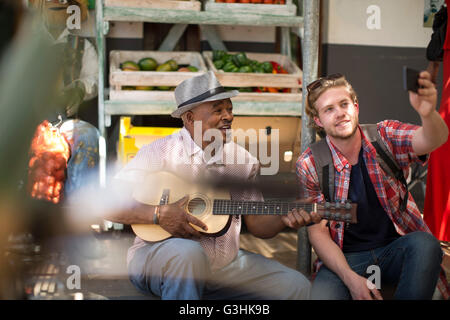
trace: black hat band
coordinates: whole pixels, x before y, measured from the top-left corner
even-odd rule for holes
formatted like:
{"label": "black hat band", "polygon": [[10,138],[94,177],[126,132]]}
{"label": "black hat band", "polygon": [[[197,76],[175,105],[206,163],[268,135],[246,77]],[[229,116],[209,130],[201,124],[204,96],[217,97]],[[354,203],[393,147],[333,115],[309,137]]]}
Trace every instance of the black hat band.
{"label": "black hat band", "polygon": [[180,108],[184,106],[198,102],[200,102],[212,96],[216,95],[220,93],[226,92],[225,88],[221,86],[207,91],[189,100],[184,102],[177,107]]}

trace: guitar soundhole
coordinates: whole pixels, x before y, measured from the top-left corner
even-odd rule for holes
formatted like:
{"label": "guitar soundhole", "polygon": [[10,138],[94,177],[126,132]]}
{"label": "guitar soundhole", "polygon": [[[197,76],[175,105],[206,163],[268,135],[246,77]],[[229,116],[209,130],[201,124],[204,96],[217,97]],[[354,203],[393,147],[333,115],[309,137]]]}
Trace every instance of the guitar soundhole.
{"label": "guitar soundhole", "polygon": [[196,197],[198,198],[194,198],[188,202],[188,212],[189,212],[194,215],[200,215],[205,211],[206,207],[206,203],[203,199]]}

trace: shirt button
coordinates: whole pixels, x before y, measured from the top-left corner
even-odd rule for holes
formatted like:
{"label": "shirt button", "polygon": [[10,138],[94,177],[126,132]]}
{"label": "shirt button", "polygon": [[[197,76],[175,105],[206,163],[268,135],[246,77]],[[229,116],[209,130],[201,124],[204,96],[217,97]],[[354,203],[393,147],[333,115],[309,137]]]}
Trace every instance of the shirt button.
{"label": "shirt button", "polygon": [[349,164],[347,164],[346,163],[345,168],[349,168]]}

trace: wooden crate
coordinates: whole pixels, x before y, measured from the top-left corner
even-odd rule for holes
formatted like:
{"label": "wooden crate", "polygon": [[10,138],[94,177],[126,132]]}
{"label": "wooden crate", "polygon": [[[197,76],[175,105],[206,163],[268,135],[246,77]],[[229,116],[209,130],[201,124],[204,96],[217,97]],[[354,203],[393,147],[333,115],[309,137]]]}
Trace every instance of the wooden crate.
{"label": "wooden crate", "polygon": [[272,4],[232,3],[219,3],[214,0],[208,0],[205,5],[205,11],[215,11],[235,13],[253,13],[273,15],[284,16],[295,16],[297,13],[297,9],[296,5],[292,3],[292,0],[287,0],[285,5],[277,4]]}
{"label": "wooden crate", "polygon": [[[216,69],[212,60],[212,51],[204,51],[203,56],[205,59],[207,67],[214,72],[220,83],[225,87],[263,87],[292,88],[291,93],[246,92],[242,92],[236,97],[232,101],[270,101],[277,102],[290,101],[294,102],[296,101],[301,102],[302,96],[301,92],[302,82],[302,71],[293,61],[286,56],[280,54],[250,53],[246,53],[247,57],[260,62],[269,61],[274,61],[281,65],[289,74],[246,73],[224,72],[225,71]],[[234,55],[237,52],[227,52]]]}
{"label": "wooden crate", "polygon": [[180,10],[186,10],[201,11],[201,2],[194,0],[181,1],[173,0],[105,0],[105,6],[116,7],[123,7],[144,8],[157,9]]}
{"label": "wooden crate", "polygon": [[[207,71],[206,65],[200,53],[196,52],[180,52],[172,51],[168,52],[158,51],[128,51],[114,50],[110,52],[110,69],[109,80],[111,89],[110,92],[110,100],[135,101],[144,101],[157,100],[174,101],[174,96],[173,91],[167,91],[155,90],[151,91],[139,90],[123,90],[123,86],[167,86],[174,87],[186,79],[199,75]],[[156,60],[158,64],[164,63],[168,60],[173,59],[180,65],[191,65],[198,68],[199,72],[180,72],[172,71],[168,72],[146,71],[121,71],[120,64],[128,60],[136,62],[145,57],[151,57]]]}

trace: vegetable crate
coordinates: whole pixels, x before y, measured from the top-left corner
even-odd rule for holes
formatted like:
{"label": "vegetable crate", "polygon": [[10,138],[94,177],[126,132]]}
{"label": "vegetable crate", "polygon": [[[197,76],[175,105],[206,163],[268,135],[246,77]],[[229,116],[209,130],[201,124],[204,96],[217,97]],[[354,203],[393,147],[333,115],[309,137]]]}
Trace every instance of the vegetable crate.
{"label": "vegetable crate", "polygon": [[[205,5],[205,11],[215,11],[235,13],[251,13],[266,14],[284,16],[295,16],[297,13],[297,9],[296,5],[292,3],[292,0],[286,0],[285,4],[272,4],[262,3],[265,1],[261,1],[261,3],[236,3],[229,3],[224,1],[218,2],[215,0],[208,0]],[[272,1],[274,3],[277,1]]]}
{"label": "vegetable crate", "polygon": [[109,0],[105,0],[105,6],[116,7],[114,6],[123,7],[145,8],[156,9],[180,10],[184,10],[201,11],[201,2],[194,0],[183,1],[171,0]]}
{"label": "vegetable crate", "polygon": [[[252,53],[245,53],[248,59],[255,60],[259,62],[270,61],[282,67],[288,73],[259,73],[227,72],[217,69],[213,61],[213,51],[204,51],[203,53],[208,69],[213,71],[221,84],[225,87],[230,87],[237,88],[242,92],[232,100],[235,101],[256,101],[289,102],[302,102],[302,96],[301,89],[302,85],[302,71],[289,57],[280,54]],[[250,88],[257,88],[257,92],[243,92],[242,88]],[[278,90],[258,90],[258,88],[263,89],[271,89],[282,88],[289,92],[278,92]],[[237,54],[237,52],[226,52],[232,55]]]}
{"label": "vegetable crate", "polygon": [[[208,72],[205,63],[199,52],[180,52],[172,51],[168,52],[158,51],[126,51],[114,50],[110,52],[110,69],[109,80],[111,89],[110,92],[110,100],[133,101],[149,101],[154,100],[175,101],[173,90],[178,84],[187,79]],[[169,60],[174,60],[179,67],[180,65],[185,72],[177,71],[167,71],[163,68],[159,71],[128,71],[129,69],[122,70],[124,63],[130,63],[132,67],[145,58],[150,58],[154,59],[159,67]],[[197,69],[197,71],[191,71],[186,67]]]}

